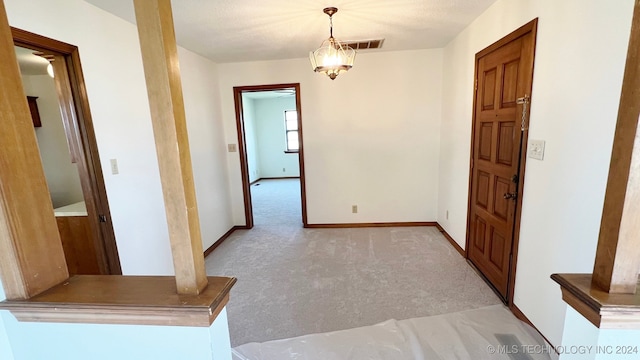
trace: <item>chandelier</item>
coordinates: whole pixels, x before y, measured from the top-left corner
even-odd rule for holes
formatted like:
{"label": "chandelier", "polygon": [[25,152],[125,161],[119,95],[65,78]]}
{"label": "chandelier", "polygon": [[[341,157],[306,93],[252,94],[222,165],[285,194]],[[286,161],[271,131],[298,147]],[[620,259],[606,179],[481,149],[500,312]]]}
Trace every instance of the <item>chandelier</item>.
{"label": "chandelier", "polygon": [[317,50],[310,52],[310,59],[313,71],[318,72],[325,73],[329,78],[333,80],[343,71],[347,71],[352,68],[354,62],[356,51],[347,45],[343,44],[338,40],[333,37],[333,31],[332,16],[339,10],[334,7],[323,8],[323,12],[329,16],[330,22],[330,37],[322,42],[321,46]]}

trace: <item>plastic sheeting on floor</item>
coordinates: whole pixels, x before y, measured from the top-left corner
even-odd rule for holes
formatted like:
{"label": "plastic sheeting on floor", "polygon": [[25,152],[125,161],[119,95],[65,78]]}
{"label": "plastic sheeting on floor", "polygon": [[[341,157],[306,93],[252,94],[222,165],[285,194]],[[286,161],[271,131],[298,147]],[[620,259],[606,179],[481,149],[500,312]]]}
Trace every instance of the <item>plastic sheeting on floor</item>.
{"label": "plastic sheeting on floor", "polygon": [[550,359],[548,351],[553,351],[539,334],[528,325],[520,321],[502,304],[478,309],[435,316],[396,321],[390,320],[376,325],[320,334],[314,334],[288,339],[242,345],[233,349],[233,360],[374,360],[471,359],[475,360],[488,359],[533,360]]}

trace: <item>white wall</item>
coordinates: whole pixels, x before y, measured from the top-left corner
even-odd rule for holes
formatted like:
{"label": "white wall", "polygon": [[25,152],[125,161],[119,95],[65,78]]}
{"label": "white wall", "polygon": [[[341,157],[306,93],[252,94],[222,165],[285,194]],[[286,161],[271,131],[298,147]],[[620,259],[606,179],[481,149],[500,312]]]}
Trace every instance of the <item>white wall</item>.
{"label": "white wall", "polygon": [[[122,268],[124,274],[173,274],[173,268],[148,102],[137,31],[135,26],[81,0],[48,1],[44,0],[4,0],[10,25],[78,46],[96,135]],[[225,157],[223,153],[217,98],[216,70],[213,63],[187,51],[180,50],[180,60],[189,66],[182,65],[185,98],[194,164],[194,175],[205,245],[209,244],[232,226],[228,209]],[[113,158],[118,159],[120,174],[111,176],[109,161]]]}
{"label": "white wall", "polygon": [[19,322],[9,313],[4,311],[3,318],[8,329],[15,359],[21,360],[36,359],[63,359],[74,360],[93,359],[100,360],[123,359],[189,359],[208,360],[212,359],[209,335],[209,328],[203,327],[167,326],[99,325],[92,324],[46,323]]}
{"label": "white wall", "polygon": [[259,157],[260,177],[264,178],[283,177],[293,177],[300,176],[299,167],[299,160],[297,154],[285,153],[286,147],[284,110],[296,110],[296,105],[295,96],[286,96],[288,97],[276,98],[258,99],[254,100],[255,108],[255,117],[257,144],[257,152]]}
{"label": "white wall", "polygon": [[439,181],[438,221],[464,248],[467,206],[474,64],[474,54],[537,16],[539,20],[531,110],[530,139],[546,140],[546,152],[544,161],[528,159],[526,169],[519,253],[514,302],[555,346],[561,343],[565,305],[561,298],[559,286],[548,278],[553,272],[592,272],[621,85],[634,0],[609,1],[605,0],[499,0],[444,48],[444,76]]}
{"label": "white wall", "polygon": [[249,182],[253,182],[261,177],[258,150],[258,146],[255,121],[254,99],[246,97],[243,93],[242,97],[243,113],[243,119],[245,136],[247,163],[249,175]]}
{"label": "white wall", "polygon": [[[432,221],[436,218],[442,75],[442,49],[412,51],[359,54],[353,69],[333,81],[322,75],[311,72],[308,59],[219,64],[221,100],[227,143],[237,143],[232,86],[290,83],[300,82],[308,214],[309,223],[352,223],[359,222]],[[229,153],[230,184],[235,224],[244,224],[244,214],[239,161],[236,153]],[[359,205],[359,214],[351,214],[352,204]]]}
{"label": "white wall", "polygon": [[182,48],[178,48],[189,139],[202,237],[204,250],[209,247],[234,225],[231,217],[228,176],[226,172],[227,164],[226,146],[224,140],[224,132],[221,117],[217,67],[215,63],[203,57]]}
{"label": "white wall", "polygon": [[583,316],[571,307],[567,308],[564,327],[563,344],[559,349],[561,360],[609,360],[630,359],[637,356],[638,349],[640,349],[640,329],[627,330],[619,329],[598,329]]}
{"label": "white wall", "polygon": [[37,138],[46,179],[54,208],[64,206],[84,200],[83,194],[76,164],[72,163],[60,111],[54,80],[47,75],[24,75],[23,82],[26,96],[38,96],[37,103],[42,126],[34,128]]}
{"label": "white wall", "polygon": [[[0,310],[0,359],[7,360],[13,360],[14,358],[12,348],[8,336],[4,318],[9,315],[9,312],[5,310]],[[0,302],[6,299],[1,279],[0,280]]]}
{"label": "white wall", "polygon": [[[564,321],[564,330],[562,340],[562,346],[572,347],[573,346],[577,346],[598,345],[599,329],[571,307],[567,307],[566,315]],[[569,353],[561,355],[560,359],[565,360],[592,360],[596,358],[596,353],[590,351],[583,354],[573,354]]]}

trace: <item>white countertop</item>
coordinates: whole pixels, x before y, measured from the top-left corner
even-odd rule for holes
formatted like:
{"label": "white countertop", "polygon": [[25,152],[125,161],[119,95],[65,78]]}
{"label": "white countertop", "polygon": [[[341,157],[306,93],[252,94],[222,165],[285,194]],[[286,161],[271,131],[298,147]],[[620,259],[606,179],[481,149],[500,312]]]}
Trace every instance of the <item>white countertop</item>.
{"label": "white countertop", "polygon": [[86,209],[86,205],[84,201],[68,205],[54,209],[54,213],[56,217],[73,216],[87,216],[88,214]]}

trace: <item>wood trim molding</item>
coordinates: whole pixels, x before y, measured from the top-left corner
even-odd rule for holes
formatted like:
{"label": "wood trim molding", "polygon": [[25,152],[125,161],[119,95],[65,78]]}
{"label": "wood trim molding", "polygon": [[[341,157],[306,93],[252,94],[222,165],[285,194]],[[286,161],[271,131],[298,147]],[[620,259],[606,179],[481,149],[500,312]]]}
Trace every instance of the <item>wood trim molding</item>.
{"label": "wood trim molding", "polygon": [[377,227],[410,227],[433,226],[437,226],[437,222],[378,222],[374,223],[335,223],[313,224],[308,224],[303,227],[307,228],[354,228]]}
{"label": "wood trim molding", "polygon": [[290,177],[262,177],[255,180],[249,183],[250,186],[253,185],[262,180],[270,180],[289,179],[300,179],[300,176],[292,176]]}
{"label": "wood trim molding", "polygon": [[[609,293],[592,284],[592,274],[554,274],[550,277],[561,286],[563,300],[597,327],[605,329],[640,329],[640,294],[636,293],[632,294]],[[636,281],[640,282],[640,278]]]}
{"label": "wood trim molding", "polygon": [[530,326],[537,331],[539,335],[543,337],[547,343],[551,345],[555,352],[559,355],[559,354],[556,349],[556,348],[547,338],[526,316],[514,303],[510,303],[512,304],[509,304],[509,308],[514,315],[515,317],[524,322]]}
{"label": "wood trim molding", "polygon": [[538,18],[532,20],[513,31],[497,41],[493,43],[477,53],[475,57],[476,60],[513,41],[532,32],[536,33]]}
{"label": "wood trim molding", "polygon": [[[528,108],[527,118],[529,123],[526,127],[522,135],[520,163],[520,170],[518,176],[518,191],[521,195],[516,199],[515,219],[512,243],[510,267],[510,276],[508,286],[507,303],[510,304],[514,302],[514,295],[516,276],[519,246],[519,241],[521,222],[524,194],[526,172],[527,152],[529,129],[531,121],[530,113],[531,111],[531,105]],[[529,87],[526,91],[532,96],[532,88],[533,78],[535,71],[535,52],[537,41],[537,31],[538,19],[537,17],[517,30],[517,32],[522,32],[523,36],[532,38],[531,42],[525,42],[525,46],[531,47],[527,52],[533,55],[525,58],[523,62],[531,62],[531,75],[532,81]]]}
{"label": "wood trim molding", "polygon": [[57,52],[61,54],[70,54],[77,50],[76,46],[56,40],[43,36],[34,34],[30,32],[17,28],[11,27],[12,36],[15,42],[19,42],[21,46],[40,51],[44,48],[50,51]]}
{"label": "wood trim molding", "polygon": [[640,110],[640,45],[640,1],[636,0],[633,16],[617,119],[600,228],[593,273],[594,284],[609,292],[633,294],[637,289],[637,278],[640,267],[640,206],[640,126],[639,118]]}
{"label": "wood trim molding", "polygon": [[78,125],[79,137],[84,143],[84,151],[81,155],[84,159],[86,171],[88,175],[85,186],[93,193],[93,203],[90,213],[94,216],[103,215],[105,220],[97,222],[103,240],[101,244],[105,253],[109,268],[109,275],[122,275],[121,266],[106,189],[93,123],[79,52],[77,48],[70,55],[70,68],[69,72],[73,95],[76,99],[79,123]]}
{"label": "wood trim molding", "polygon": [[236,118],[236,123],[238,147],[238,154],[240,162],[241,177],[243,193],[243,199],[245,214],[245,227],[249,229],[253,227],[253,212],[249,179],[249,174],[247,158],[246,142],[244,120],[244,109],[242,99],[242,89],[234,87],[234,103]]}
{"label": "wood trim molding", "polygon": [[0,303],[0,309],[9,310],[19,321],[36,322],[48,322],[151,325],[209,327],[229,300],[229,293],[237,280],[230,277],[206,277],[208,285],[200,295],[178,295],[175,278],[171,276],[158,276],[77,275],[63,283],[27,300],[7,300]]}
{"label": "wood trim molding", "polygon": [[235,230],[239,229],[239,227],[238,226],[234,226],[224,234],[210,246],[204,251],[204,256],[205,258],[210,254],[219,246],[229,237],[232,235]]}
{"label": "wood trim molding", "polygon": [[304,159],[303,125],[302,118],[303,120],[303,116],[301,104],[301,99],[300,84],[296,84],[296,109],[298,116],[298,123],[299,145],[298,155],[299,165],[300,180],[301,198],[301,202],[302,220],[303,226],[308,224],[307,211],[306,186],[305,164]]}
{"label": "wood trim molding", "polygon": [[147,89],[164,202],[178,293],[196,295],[204,291],[207,284],[196,195],[186,121],[177,47],[173,25],[173,20],[170,0],[134,0],[134,6]]}
{"label": "wood trim molding", "polygon": [[440,224],[436,222],[436,227],[449,242],[454,248],[463,258],[464,258],[468,257],[465,251],[445,230]]}
{"label": "wood trim molding", "polygon": [[274,180],[291,179],[300,179],[300,176],[288,176],[283,177],[262,177],[257,180],[252,183],[254,183],[261,180]]}
{"label": "wood trim molding", "polygon": [[0,80],[0,129],[0,139],[3,149],[0,153],[0,220],[0,274],[7,299],[25,299],[38,294],[58,284],[68,278],[66,263],[45,178],[29,108],[24,92],[21,76],[15,56],[14,42],[5,12],[4,3],[0,0]]}

